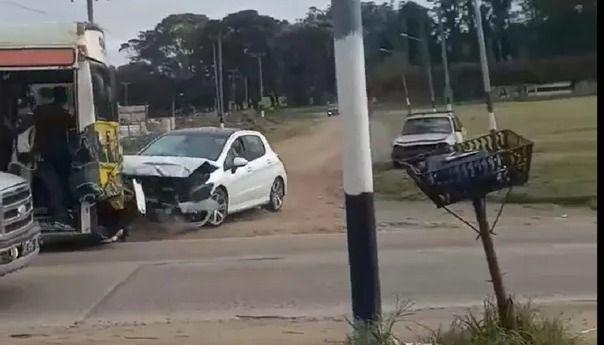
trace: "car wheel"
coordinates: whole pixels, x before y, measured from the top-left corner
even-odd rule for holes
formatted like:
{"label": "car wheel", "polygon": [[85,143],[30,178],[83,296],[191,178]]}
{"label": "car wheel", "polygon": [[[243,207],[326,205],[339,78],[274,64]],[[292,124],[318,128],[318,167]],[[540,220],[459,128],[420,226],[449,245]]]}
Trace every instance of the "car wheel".
{"label": "car wheel", "polygon": [[212,195],[211,198],[218,204],[217,209],[212,212],[207,222],[210,226],[217,227],[223,224],[227,216],[228,212],[228,196],[226,190],[223,188],[217,188]]}
{"label": "car wheel", "polygon": [[283,205],[285,194],[285,187],[283,179],[279,178],[276,178],[272,185],[270,193],[269,202],[266,207],[269,211],[273,212],[277,212],[281,210]]}

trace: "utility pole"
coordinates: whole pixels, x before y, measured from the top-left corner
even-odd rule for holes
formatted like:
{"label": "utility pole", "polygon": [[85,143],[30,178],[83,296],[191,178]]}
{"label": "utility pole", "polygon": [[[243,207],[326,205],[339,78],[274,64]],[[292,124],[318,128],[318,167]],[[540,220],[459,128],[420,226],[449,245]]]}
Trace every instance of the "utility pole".
{"label": "utility pole", "polygon": [[452,89],[450,83],[450,76],[449,72],[447,51],[446,38],[443,26],[443,16],[444,12],[441,1],[441,5],[438,12],[438,26],[440,38],[441,52],[442,61],[445,83],[445,101],[448,111],[452,111],[452,106],[453,98]]}
{"label": "utility pole", "polygon": [[[409,63],[409,40],[407,39],[402,40],[403,67],[402,80],[406,106],[408,111],[408,115],[410,115],[412,110],[411,105],[408,87],[407,86],[407,81],[406,74],[408,69]],[[406,15],[405,13],[401,19],[401,28],[403,32],[407,32],[408,28]]]}
{"label": "utility pole", "polygon": [[127,106],[129,105],[129,99],[128,88],[131,83],[132,85],[132,82],[122,82],[122,84],[124,87],[124,97],[125,97],[124,101],[124,105]]}
{"label": "utility pole", "polygon": [[257,54],[258,63],[259,73],[259,83],[260,101],[262,101],[264,96],[264,90],[263,77],[263,73],[262,56],[265,54]]}
{"label": "utility pole", "polygon": [[409,95],[407,84],[406,75],[406,70],[404,70],[402,74],[403,90],[404,88],[405,98],[406,104],[408,112],[408,115],[410,115],[412,110]]}
{"label": "utility pole", "polygon": [[[226,71],[229,75],[229,79],[231,79],[231,101],[233,105],[236,103],[236,78],[238,71],[238,69],[234,68],[236,69],[230,69]],[[231,111],[234,109],[230,109]]]}
{"label": "utility pole", "polygon": [[258,66],[259,84],[259,99],[260,103],[263,99],[264,95],[263,70],[262,57],[266,55],[265,53],[255,53],[251,52],[246,48],[244,51],[245,54],[247,54],[252,57],[257,59]]}
{"label": "utility pole", "polygon": [[371,153],[370,146],[368,108],[366,84],[364,50],[360,0],[332,0],[334,27],[334,42],[338,101],[344,124],[344,143],[343,181],[345,194],[347,233],[353,314],[355,321],[366,328],[373,321],[378,321],[381,316],[381,303],[376,234]]}
{"label": "utility pole", "polygon": [[222,45],[222,35],[223,34],[219,33],[218,38],[218,73],[219,87],[219,91],[220,115],[220,127],[224,129],[224,101],[223,91],[224,89],[223,84],[223,80]]}
{"label": "utility pole", "polygon": [[245,93],[245,99],[244,104],[247,109],[249,107],[249,103],[248,84],[248,78],[246,74],[244,77],[244,86],[245,90],[244,95]]}
{"label": "utility pole", "polygon": [[426,12],[426,16],[422,19],[419,20],[419,34],[422,45],[422,53],[424,62],[428,77],[429,88],[430,94],[430,98],[433,111],[436,111],[435,100],[435,95],[433,83],[431,60],[429,49],[429,43],[426,32],[426,28],[427,24],[424,19],[429,17]]}
{"label": "utility pole", "polygon": [[91,23],[95,22],[94,21],[94,0],[87,0],[87,5],[88,21]]}
{"label": "utility pole", "polygon": [[216,110],[217,114],[220,118],[222,115],[222,111],[221,107],[220,98],[218,70],[217,61],[216,45],[215,42],[212,46],[213,50],[213,64],[214,80],[215,88]]}
{"label": "utility pole", "polygon": [[[89,24],[94,22],[94,1],[98,1],[96,0],[86,0],[87,2],[87,14]],[[71,0],[72,4],[74,1],[75,0]]]}
{"label": "utility pole", "polygon": [[475,18],[480,56],[483,84],[489,120],[489,128],[492,132],[497,130],[497,125],[492,101],[490,75],[486,50],[485,39],[482,21],[482,17],[479,0],[474,0]]}

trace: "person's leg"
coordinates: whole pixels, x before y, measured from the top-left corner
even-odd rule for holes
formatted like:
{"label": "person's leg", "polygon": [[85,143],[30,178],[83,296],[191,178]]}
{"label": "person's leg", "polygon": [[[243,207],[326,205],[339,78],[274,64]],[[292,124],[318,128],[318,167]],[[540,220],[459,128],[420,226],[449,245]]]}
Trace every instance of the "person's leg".
{"label": "person's leg", "polygon": [[47,193],[49,210],[51,215],[57,220],[62,221],[68,220],[67,214],[67,210],[65,206],[64,195],[61,179],[59,174],[51,163],[46,161],[39,164],[36,174],[42,184],[44,189]]}

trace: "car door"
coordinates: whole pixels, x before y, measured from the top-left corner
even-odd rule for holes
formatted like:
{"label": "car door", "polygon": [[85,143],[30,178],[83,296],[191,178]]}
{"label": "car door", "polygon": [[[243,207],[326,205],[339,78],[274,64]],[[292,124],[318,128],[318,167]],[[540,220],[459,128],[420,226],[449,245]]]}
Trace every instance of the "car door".
{"label": "car door", "polygon": [[227,151],[227,154],[224,163],[224,177],[222,183],[227,189],[229,196],[229,212],[235,212],[246,207],[251,198],[250,194],[252,189],[252,182],[249,178],[251,169],[249,166],[234,168],[233,163],[234,158],[239,157],[245,158],[245,150],[243,141],[241,137],[237,137],[231,144]]}
{"label": "car door", "polygon": [[270,164],[266,161],[267,150],[262,139],[257,135],[253,134],[249,134],[242,137],[245,149],[245,158],[249,161],[250,173],[248,177],[250,179],[253,186],[250,192],[253,204],[256,205],[266,203],[269,199],[270,188],[274,178],[271,174]]}

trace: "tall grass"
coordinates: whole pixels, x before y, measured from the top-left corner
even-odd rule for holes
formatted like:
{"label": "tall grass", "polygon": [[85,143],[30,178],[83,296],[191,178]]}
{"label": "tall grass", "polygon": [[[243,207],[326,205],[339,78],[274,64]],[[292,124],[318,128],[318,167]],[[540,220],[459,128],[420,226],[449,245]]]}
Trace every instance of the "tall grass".
{"label": "tall grass", "polygon": [[490,300],[484,303],[484,313],[481,319],[471,312],[464,316],[457,317],[448,330],[433,332],[431,337],[423,342],[442,345],[578,345],[582,344],[581,339],[571,334],[560,318],[549,318],[544,316],[529,304],[515,306],[513,315],[515,327],[511,329],[504,327],[498,317],[497,308]]}

